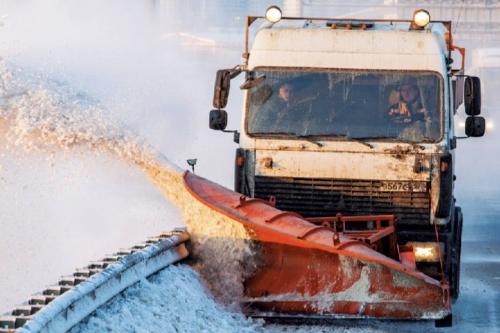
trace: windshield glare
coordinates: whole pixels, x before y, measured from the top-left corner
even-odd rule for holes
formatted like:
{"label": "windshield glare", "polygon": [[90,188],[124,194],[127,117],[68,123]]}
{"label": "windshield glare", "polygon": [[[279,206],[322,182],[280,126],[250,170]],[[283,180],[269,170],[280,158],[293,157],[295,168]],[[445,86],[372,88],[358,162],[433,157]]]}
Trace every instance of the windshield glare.
{"label": "windshield glare", "polygon": [[265,75],[265,80],[256,87],[249,90],[248,100],[247,131],[250,135],[283,136],[323,136],[365,139],[374,138],[399,140],[416,142],[429,141],[437,141],[441,136],[441,80],[439,74],[427,72],[407,72],[385,71],[370,72],[352,71],[334,71],[324,72],[280,70],[263,70],[255,72],[256,76]]}

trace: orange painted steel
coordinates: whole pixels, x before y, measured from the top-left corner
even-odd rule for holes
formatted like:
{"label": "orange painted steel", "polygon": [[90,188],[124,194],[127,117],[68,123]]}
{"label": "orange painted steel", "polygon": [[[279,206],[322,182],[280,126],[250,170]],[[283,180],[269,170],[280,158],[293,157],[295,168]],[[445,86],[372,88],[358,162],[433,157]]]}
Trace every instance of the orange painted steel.
{"label": "orange painted steel", "polygon": [[[395,220],[395,215],[380,215],[358,216],[344,216],[340,214],[335,215],[337,216],[331,217],[305,218],[307,221],[316,224],[327,225],[331,227],[335,232],[342,231],[344,235],[345,235],[352,239],[361,240],[369,244],[374,244],[385,237],[391,237],[391,243],[395,244],[396,240],[394,236],[395,228],[394,224]],[[347,227],[349,225],[359,224],[369,222],[374,223],[373,228],[358,230],[356,229],[352,230]],[[384,227],[382,222],[386,222]]]}
{"label": "orange painted steel", "polygon": [[[442,318],[451,312],[449,289],[446,282],[440,282],[400,262],[374,250],[365,242],[353,239],[324,225],[317,225],[293,213],[285,213],[264,200],[248,198],[186,171],[184,177],[186,189],[200,202],[242,224],[248,231],[256,245],[256,255],[259,266],[245,282],[245,297],[243,302],[250,314],[267,314],[343,316],[413,319],[423,318],[430,319]],[[381,225],[378,231],[385,229]]]}

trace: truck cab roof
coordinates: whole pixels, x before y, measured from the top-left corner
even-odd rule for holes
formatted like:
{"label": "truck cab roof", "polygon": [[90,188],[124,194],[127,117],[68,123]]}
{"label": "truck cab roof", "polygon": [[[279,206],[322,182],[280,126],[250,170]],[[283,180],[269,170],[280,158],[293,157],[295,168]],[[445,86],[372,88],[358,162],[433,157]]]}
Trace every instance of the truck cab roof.
{"label": "truck cab roof", "polygon": [[334,21],[309,21],[290,21],[262,27],[257,33],[254,39],[249,58],[249,68],[262,67],[303,67],[326,68],[367,69],[391,69],[445,71],[445,58],[447,54],[446,35],[447,30],[443,23],[430,23],[424,30],[409,30],[409,23],[403,23],[359,21],[353,22],[356,26],[347,28],[348,21],[340,21],[346,25],[339,24]]}

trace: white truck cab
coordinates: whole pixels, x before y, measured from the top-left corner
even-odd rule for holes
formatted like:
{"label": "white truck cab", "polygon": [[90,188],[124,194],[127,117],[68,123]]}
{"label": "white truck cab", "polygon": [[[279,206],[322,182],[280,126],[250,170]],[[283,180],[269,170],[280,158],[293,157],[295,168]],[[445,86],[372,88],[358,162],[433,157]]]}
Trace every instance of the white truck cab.
{"label": "white truck cab", "polygon": [[462,215],[453,198],[455,134],[453,117],[465,91],[465,108],[468,115],[466,130],[468,136],[483,136],[485,123],[480,116],[480,84],[478,78],[464,76],[462,67],[457,70],[452,69],[452,51],[460,51],[463,58],[464,50],[453,45],[450,22],[433,22],[425,10],[415,12],[413,20],[372,20],[305,18],[282,18],[278,8],[273,6],[268,9],[267,22],[255,34],[251,48],[249,44],[249,25],[264,17],[248,17],[246,47],[243,64],[232,69],[218,71],[215,88],[214,107],[210,116],[211,129],[225,130],[227,122],[226,105],[230,79],[245,71],[243,114],[236,157],[235,190],[243,194],[264,199],[275,198],[277,208],[298,213],[306,217],[389,214],[396,215],[398,244],[404,246],[411,244],[420,255],[416,255],[418,268],[435,278],[447,278],[450,282],[452,296],[458,297],[458,288]]}

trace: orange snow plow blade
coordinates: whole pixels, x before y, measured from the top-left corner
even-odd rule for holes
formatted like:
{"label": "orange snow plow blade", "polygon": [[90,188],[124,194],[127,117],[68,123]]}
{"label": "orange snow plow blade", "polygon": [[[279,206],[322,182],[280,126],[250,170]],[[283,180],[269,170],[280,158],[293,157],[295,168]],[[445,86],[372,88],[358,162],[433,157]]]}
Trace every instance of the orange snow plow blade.
{"label": "orange snow plow blade", "polygon": [[330,218],[306,219],[297,214],[276,209],[273,202],[245,197],[207,180],[186,172],[184,177],[186,189],[198,200],[209,207],[243,224],[257,246],[258,267],[245,282],[244,308],[251,315],[263,317],[297,316],[326,317],[369,317],[403,319],[440,319],[451,313],[448,283],[438,281],[416,270],[410,254],[398,248],[394,231],[394,219],[392,215],[379,216],[347,217],[338,216]]}

